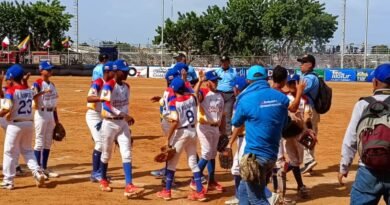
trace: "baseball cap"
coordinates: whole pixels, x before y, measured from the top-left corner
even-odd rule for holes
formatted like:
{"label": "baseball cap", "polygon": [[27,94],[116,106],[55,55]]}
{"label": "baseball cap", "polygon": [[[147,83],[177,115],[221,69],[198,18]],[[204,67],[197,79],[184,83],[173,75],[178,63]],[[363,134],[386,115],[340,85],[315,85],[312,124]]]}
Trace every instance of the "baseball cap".
{"label": "baseball cap", "polygon": [[124,60],[123,59],[119,59],[113,62],[113,69],[116,70],[125,71],[125,72],[129,71],[128,63]]}
{"label": "baseball cap", "polygon": [[313,55],[307,54],[308,55],[304,55],[303,57],[297,59],[297,61],[303,64],[303,63],[307,63],[309,62],[313,64],[314,67],[316,63],[315,57]]}
{"label": "baseball cap", "polygon": [[113,61],[109,61],[103,65],[103,71],[116,71],[116,68],[114,68],[114,62]]}
{"label": "baseball cap", "polygon": [[39,69],[42,70],[51,70],[54,66],[48,61],[41,61],[39,65]]}
{"label": "baseball cap", "polygon": [[5,78],[6,80],[10,80],[11,78],[18,79],[22,79],[24,74],[24,72],[22,66],[18,64],[14,64],[16,65],[12,65],[9,69],[8,67]]}
{"label": "baseball cap", "polygon": [[225,55],[224,55],[220,57],[220,61],[230,61],[230,60],[229,56]]}
{"label": "baseball cap", "polygon": [[210,70],[212,71],[209,71],[205,73],[205,80],[210,81],[220,80],[221,79],[214,70]]}
{"label": "baseball cap", "polygon": [[382,64],[377,67],[374,72],[372,72],[374,78],[381,82],[388,84],[390,84],[390,64]]}
{"label": "baseball cap", "polygon": [[165,79],[169,82],[172,81],[172,80],[180,75],[180,72],[178,70],[174,69],[169,69],[165,75]]}
{"label": "baseball cap", "polygon": [[174,92],[178,92],[180,90],[184,90],[185,88],[185,84],[184,80],[183,80],[180,78],[177,77],[173,79],[170,85],[170,86],[173,90]]}
{"label": "baseball cap", "polygon": [[180,74],[181,72],[181,70],[184,69],[188,72],[189,67],[188,66],[187,64],[180,62],[178,63],[176,63],[172,69],[178,71]]}
{"label": "baseball cap", "polygon": [[267,71],[265,68],[259,65],[254,65],[249,68],[247,75],[247,79],[250,80],[254,81],[259,80],[266,80],[268,76]]}
{"label": "baseball cap", "polygon": [[230,85],[237,88],[239,91],[243,91],[247,86],[248,84],[245,78],[246,77],[238,76],[234,79],[235,80],[231,82]]}
{"label": "baseball cap", "polygon": [[292,75],[288,75],[288,82],[293,81],[299,81],[300,80],[300,76],[296,74],[290,74]]}

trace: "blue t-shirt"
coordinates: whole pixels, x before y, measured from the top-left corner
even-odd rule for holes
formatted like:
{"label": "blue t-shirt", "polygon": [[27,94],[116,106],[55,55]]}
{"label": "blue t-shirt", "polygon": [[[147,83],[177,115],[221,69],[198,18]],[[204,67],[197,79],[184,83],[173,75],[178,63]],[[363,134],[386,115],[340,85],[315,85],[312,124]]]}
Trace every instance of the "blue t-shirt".
{"label": "blue t-shirt", "polygon": [[286,95],[270,87],[268,81],[260,80],[249,85],[237,98],[236,110],[232,120],[232,126],[239,127],[245,124],[246,134],[246,146],[244,150],[244,154],[252,153],[267,160],[276,160],[280,142],[282,130],[286,125],[288,120],[288,112],[289,100]]}
{"label": "blue t-shirt", "polygon": [[313,73],[306,73],[308,74],[304,74],[303,78],[306,83],[306,86],[304,90],[304,94],[309,97],[309,103],[310,105],[314,105],[314,104],[313,100],[317,97],[319,88],[319,80],[317,76]]}
{"label": "blue t-shirt", "polygon": [[195,69],[193,66],[189,65],[188,68],[189,68],[187,74],[187,81],[190,81],[198,79]]}
{"label": "blue t-shirt", "polygon": [[92,79],[92,81],[94,81],[100,78],[103,78],[103,64],[98,64],[98,66],[97,64],[93,70]]}
{"label": "blue t-shirt", "polygon": [[236,69],[231,67],[229,67],[229,69],[225,71],[223,68],[219,68],[215,71],[220,78],[222,79],[218,81],[217,91],[227,92],[232,92],[233,90],[232,82],[234,81],[237,75]]}

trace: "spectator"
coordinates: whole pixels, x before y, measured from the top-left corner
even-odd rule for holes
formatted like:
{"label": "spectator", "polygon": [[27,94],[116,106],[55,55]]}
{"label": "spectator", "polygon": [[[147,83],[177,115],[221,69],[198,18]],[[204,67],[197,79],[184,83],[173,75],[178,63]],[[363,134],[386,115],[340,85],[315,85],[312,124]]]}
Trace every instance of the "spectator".
{"label": "spectator", "polygon": [[100,54],[99,57],[99,64],[97,65],[96,66],[93,70],[92,81],[94,81],[100,78],[103,78],[103,66],[108,60],[108,55],[106,54]]}
{"label": "spectator", "polygon": [[[314,72],[314,70],[316,63],[314,56],[310,55],[306,55],[301,58],[297,59],[301,64],[301,71],[303,75],[303,79],[306,83],[306,88],[304,89],[304,93],[309,99],[309,106],[313,107],[312,112],[311,125],[307,128],[314,130],[318,138],[318,124],[320,121],[320,115],[315,111],[314,106],[314,100],[317,97],[319,88],[319,81],[318,77]],[[317,165],[317,161],[315,159],[315,149],[310,150],[310,149],[305,148],[304,153],[304,161],[303,159],[304,166],[301,170],[302,174],[308,173],[313,171],[311,170]]]}
{"label": "spectator", "polygon": [[252,154],[256,157],[256,161],[260,166],[261,179],[257,182],[246,181],[242,180],[239,187],[239,198],[240,204],[268,204],[265,193],[266,179],[266,175],[273,169],[277,157],[282,130],[287,122],[289,101],[285,94],[271,88],[267,80],[267,71],[262,67],[257,65],[251,67],[248,72],[247,80],[251,84],[238,96],[235,114],[232,123],[234,127],[242,127],[245,123],[246,133],[246,145],[244,149],[244,156]]}
{"label": "spectator", "polygon": [[[351,192],[351,204],[378,204],[381,197],[383,196],[387,205],[390,201],[389,195],[390,191],[390,178],[389,171],[377,170],[373,167],[369,167],[364,164],[360,158],[359,162],[359,166]],[[340,166],[340,170],[338,176],[339,183],[343,186],[343,177],[347,177],[350,165],[351,165],[358,148],[359,135],[361,134],[357,132],[358,125],[361,121],[361,117],[366,110],[369,104],[366,100],[360,100],[355,104],[350,122],[345,134],[342,147],[342,152]],[[390,64],[382,64],[374,72],[373,87],[374,89],[373,98],[378,101],[386,101],[388,104],[390,97]],[[389,128],[386,129],[382,129],[382,132],[377,129],[373,132],[376,136],[389,137],[388,133]],[[388,155],[384,154],[383,155],[373,154],[374,160],[378,156],[387,157],[387,160],[379,161],[379,163],[387,162],[387,166],[382,166],[386,169],[389,170],[389,164]],[[381,144],[382,140],[377,140],[376,145],[379,146],[386,146]],[[376,118],[367,117],[366,120],[374,121]],[[370,161],[371,157],[367,157],[366,160]],[[367,144],[371,138],[367,137]],[[386,125],[383,126],[389,126],[388,120]]]}
{"label": "spectator", "polygon": [[219,78],[221,78],[218,82],[218,84],[217,91],[221,93],[224,99],[224,105],[225,105],[224,109],[226,120],[225,119],[226,127],[221,129],[221,134],[230,135],[232,131],[231,122],[233,107],[233,106],[235,102],[235,97],[233,91],[233,87],[232,85],[237,75],[236,69],[231,67],[230,64],[230,58],[227,56],[222,56],[220,60],[221,66],[220,68],[216,69],[216,72]]}

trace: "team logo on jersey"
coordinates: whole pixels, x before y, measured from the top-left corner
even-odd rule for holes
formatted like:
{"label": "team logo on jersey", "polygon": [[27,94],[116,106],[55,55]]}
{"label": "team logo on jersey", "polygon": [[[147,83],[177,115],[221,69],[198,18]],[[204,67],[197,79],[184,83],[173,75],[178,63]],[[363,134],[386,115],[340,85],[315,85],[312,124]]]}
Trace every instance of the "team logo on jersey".
{"label": "team logo on jersey", "polygon": [[109,95],[107,94],[109,94],[107,90],[105,90],[103,92],[103,96],[105,97]]}

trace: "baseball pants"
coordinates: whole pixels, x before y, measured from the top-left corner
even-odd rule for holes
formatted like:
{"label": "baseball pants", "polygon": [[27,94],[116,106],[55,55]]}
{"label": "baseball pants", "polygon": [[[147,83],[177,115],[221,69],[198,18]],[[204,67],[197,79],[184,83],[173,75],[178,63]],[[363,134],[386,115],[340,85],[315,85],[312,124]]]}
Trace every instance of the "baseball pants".
{"label": "baseball pants", "polygon": [[[304,164],[308,163],[315,160],[315,146],[314,149],[310,150],[311,149],[304,148],[304,158],[303,160]],[[320,115],[313,109],[312,117],[311,121],[312,121],[313,130],[317,135],[318,138],[318,125],[320,121]]]}
{"label": "baseball pants", "polygon": [[244,137],[238,137],[237,144],[237,151],[236,151],[234,156],[233,163],[231,170],[232,175],[240,175],[240,161],[243,155],[245,146],[246,145],[246,141],[245,141]]}
{"label": "baseball pants", "polygon": [[171,140],[170,144],[174,146],[176,150],[176,154],[175,155],[172,159],[167,162],[167,169],[172,171],[176,171],[176,168],[180,158],[181,153],[184,151],[188,154],[187,155],[188,164],[190,168],[193,173],[197,172],[201,171],[200,170],[197,163],[196,150],[197,141],[196,140],[196,133],[195,128],[190,128],[192,129],[180,129],[176,130]]}
{"label": "baseball pants", "polygon": [[223,133],[227,135],[231,135],[232,131],[231,118],[232,120],[233,107],[236,99],[233,93],[222,93],[222,95],[224,99],[224,105],[225,121],[226,125],[223,129]]}
{"label": "baseball pants", "polygon": [[298,142],[297,138],[299,137],[290,137],[292,138],[285,139],[285,144],[284,142],[285,148],[286,154],[287,154],[290,161],[290,164],[293,166],[297,166],[298,168],[303,161],[304,149],[304,147]]}
{"label": "baseball pants", "polygon": [[128,125],[128,123],[123,120],[115,120],[103,119],[101,131],[102,145],[102,151],[101,162],[106,163],[111,159],[112,150],[115,145],[114,141],[117,139],[118,142],[123,163],[128,163],[132,161],[131,148],[131,134]]}
{"label": "baseball pants", "polygon": [[4,129],[5,131],[8,124],[8,121],[4,118],[6,117],[1,117],[0,120],[0,127]]}
{"label": "baseball pants", "polygon": [[50,149],[52,144],[53,130],[54,132],[55,124],[54,116],[53,112],[44,111],[38,110],[36,110],[35,113],[34,117],[35,131],[36,138],[35,139],[35,145],[34,149],[38,151],[42,151],[44,149]]}
{"label": "baseball pants", "polygon": [[102,121],[101,115],[102,114],[94,110],[88,109],[87,113],[86,114],[86,121],[91,133],[93,139],[95,143],[94,151],[95,150],[101,152],[102,150],[102,141],[100,131],[97,130],[96,125]]}
{"label": "baseball pants", "polygon": [[197,130],[198,138],[200,143],[201,149],[201,158],[208,160],[215,159],[217,154],[217,148],[220,135],[219,128],[217,127],[213,127],[209,125],[203,124],[198,123],[196,128]]}
{"label": "baseball pants", "polygon": [[4,177],[3,182],[13,184],[13,180],[16,174],[16,166],[20,153],[23,157],[28,167],[33,173],[39,171],[40,167],[37,162],[32,148],[32,143],[33,123],[30,121],[26,121],[24,122],[20,122],[10,123],[7,128],[5,136],[4,148],[3,165],[3,173]]}

